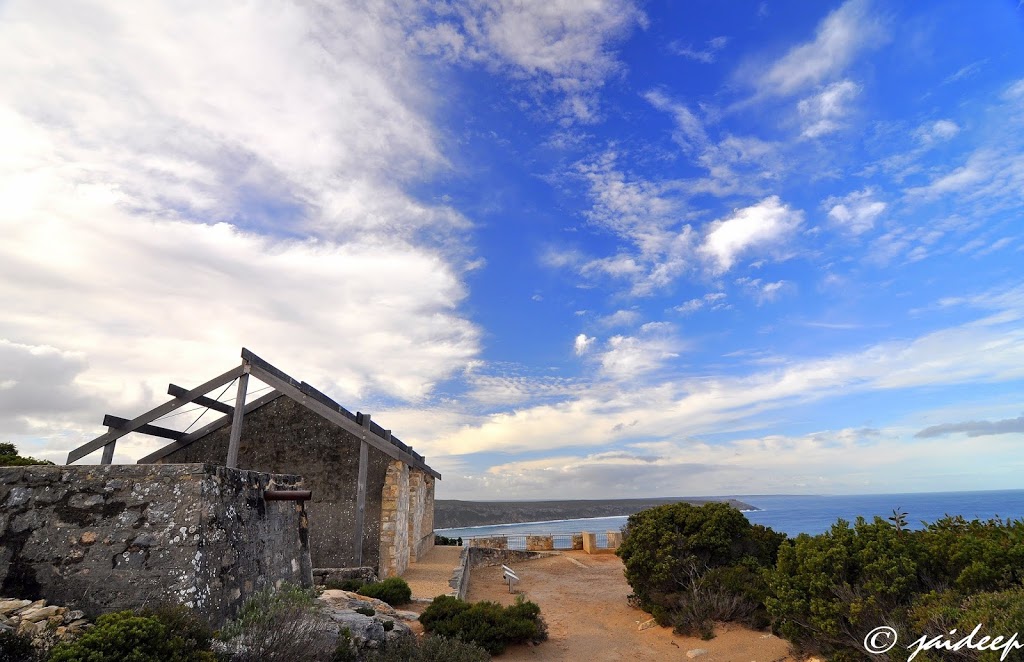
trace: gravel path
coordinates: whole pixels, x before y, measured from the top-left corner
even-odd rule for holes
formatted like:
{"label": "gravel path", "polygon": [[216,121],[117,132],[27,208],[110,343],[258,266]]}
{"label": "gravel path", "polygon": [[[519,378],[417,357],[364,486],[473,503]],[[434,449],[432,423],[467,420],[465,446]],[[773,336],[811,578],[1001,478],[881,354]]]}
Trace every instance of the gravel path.
{"label": "gravel path", "polygon": [[452,575],[454,568],[458,565],[462,548],[453,546],[436,546],[429,550],[423,559],[411,564],[402,576],[410,586],[414,598],[421,598],[432,599],[437,596],[447,594],[451,591],[448,582]]}

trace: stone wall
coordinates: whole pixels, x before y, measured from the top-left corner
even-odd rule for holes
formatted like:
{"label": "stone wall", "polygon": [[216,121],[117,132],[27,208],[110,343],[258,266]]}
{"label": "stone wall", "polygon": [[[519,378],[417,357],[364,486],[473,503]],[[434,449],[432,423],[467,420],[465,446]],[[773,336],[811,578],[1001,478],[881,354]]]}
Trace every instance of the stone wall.
{"label": "stone wall", "polygon": [[[360,439],[287,397],[281,397],[245,415],[242,429],[238,466],[243,469],[299,475],[313,494],[306,507],[310,523],[310,546],[314,568],[340,568],[360,565],[378,567],[380,557],[382,488],[391,458],[371,446],[368,450],[367,488],[364,515],[364,533],[361,560],[357,558],[354,536]],[[159,462],[203,462],[222,464],[226,461],[230,426],[226,426],[169,455]]]}
{"label": "stone wall", "polygon": [[409,522],[410,508],[410,471],[408,465],[398,460],[390,462],[386,472],[381,500],[380,549],[379,575],[381,579],[401,575],[408,566],[410,554]]}
{"label": "stone wall", "polygon": [[215,625],[232,615],[249,595],[269,585],[285,581],[309,587],[312,581],[307,520],[302,501],[264,501],[263,494],[268,488],[295,489],[303,487],[300,477],[235,470],[203,464],[173,465],[113,465],[0,467],[0,594],[67,604],[92,616],[108,611],[170,603],[192,607]]}
{"label": "stone wall", "polygon": [[409,510],[409,530],[410,562],[414,562],[423,557],[434,545],[433,519],[434,509],[434,477],[422,471],[412,469],[410,473],[409,494],[410,505]]}

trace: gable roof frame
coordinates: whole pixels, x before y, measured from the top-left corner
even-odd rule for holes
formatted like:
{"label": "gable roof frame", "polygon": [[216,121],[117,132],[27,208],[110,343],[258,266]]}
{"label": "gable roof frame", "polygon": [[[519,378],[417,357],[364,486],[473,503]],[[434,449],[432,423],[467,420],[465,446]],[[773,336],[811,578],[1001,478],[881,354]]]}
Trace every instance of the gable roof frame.
{"label": "gable roof frame", "polygon": [[165,446],[139,460],[140,464],[151,463],[187,446],[212,432],[231,424],[232,428],[229,459],[234,449],[236,455],[244,415],[282,396],[286,396],[390,457],[439,479],[441,475],[426,464],[425,458],[371,420],[369,414],[354,415],[339,404],[307,383],[296,380],[243,347],[241,355],[242,364],[189,391],[172,384],[168,390],[175,398],[129,421],[108,415],[103,421],[108,425],[108,432],[69,452],[68,465],[97,450],[104,448],[103,463],[108,464],[112,461],[113,449],[117,440],[131,432],[154,433],[165,437],[170,431],[150,425],[155,420],[191,402],[210,407],[206,394],[237,379],[244,382],[250,374],[271,387],[272,391],[246,404],[244,384],[240,384],[239,393],[235,407],[222,403],[216,409],[221,412],[230,409],[230,413],[191,433],[183,434]]}

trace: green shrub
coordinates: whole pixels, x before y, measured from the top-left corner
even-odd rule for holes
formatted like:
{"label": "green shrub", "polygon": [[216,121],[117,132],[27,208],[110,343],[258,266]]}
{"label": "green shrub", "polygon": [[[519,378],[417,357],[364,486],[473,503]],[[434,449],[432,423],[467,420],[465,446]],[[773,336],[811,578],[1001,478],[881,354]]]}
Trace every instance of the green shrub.
{"label": "green shrub", "polygon": [[487,601],[468,603],[451,596],[438,596],[434,601],[420,616],[420,622],[429,633],[476,644],[491,654],[500,654],[508,644],[545,640],[547,635],[546,626],[540,615],[540,607],[534,603],[526,601],[520,595],[513,606],[503,607],[497,603]]}
{"label": "green shrub", "polygon": [[8,467],[41,465],[53,465],[53,462],[46,460],[40,460],[30,457],[24,457],[19,455],[17,448],[13,443],[0,443],[0,466]]}
{"label": "green shrub", "polygon": [[435,535],[435,545],[446,546],[462,546],[464,540],[460,537],[456,538],[452,538],[440,535]]}
{"label": "green shrub", "polygon": [[368,607],[361,607],[354,609],[355,612],[369,617],[375,616],[376,612],[374,609]]}
{"label": "green shrub", "polygon": [[631,516],[624,530],[624,540],[617,553],[624,561],[626,577],[634,591],[634,603],[651,614],[661,626],[672,625],[678,633],[700,635],[706,638],[713,636],[712,621],[739,621],[755,627],[766,627],[770,621],[763,603],[768,591],[765,569],[775,565],[779,549],[787,536],[760,525],[752,525],[741,512],[724,503],[708,503],[700,506],[678,503],[656,507]]}
{"label": "green shrub", "polygon": [[366,662],[485,662],[491,659],[487,651],[473,644],[440,636],[428,636],[418,643],[414,637],[406,637],[387,643],[383,650],[372,652],[365,658]]}
{"label": "green shrub", "polygon": [[401,577],[392,577],[379,582],[367,584],[358,590],[359,594],[381,600],[392,606],[399,606],[407,604],[411,601],[412,593],[408,584]]}
{"label": "green shrub", "polygon": [[317,609],[315,591],[285,583],[278,589],[269,588],[256,593],[244,604],[237,617],[224,626],[218,634],[218,638],[223,642],[221,648],[230,655],[233,662],[244,662],[262,660],[274,660],[289,661],[299,659],[315,659],[326,656],[333,651],[326,631],[329,624],[328,619]]}
{"label": "green shrub", "polygon": [[13,632],[4,631],[0,631],[0,662],[31,662],[37,659],[37,652],[32,643],[31,637]]}
{"label": "green shrub", "polygon": [[96,621],[95,626],[73,642],[60,644],[51,651],[50,662],[212,662],[217,659],[211,652],[198,647],[197,642],[178,636],[159,617],[138,615],[130,610],[102,615]]}

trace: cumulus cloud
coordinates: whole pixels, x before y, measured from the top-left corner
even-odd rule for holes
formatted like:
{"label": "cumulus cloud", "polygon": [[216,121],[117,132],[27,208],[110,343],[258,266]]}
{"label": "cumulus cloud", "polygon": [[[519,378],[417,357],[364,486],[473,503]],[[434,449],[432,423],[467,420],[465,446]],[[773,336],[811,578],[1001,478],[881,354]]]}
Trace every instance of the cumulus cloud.
{"label": "cumulus cloud", "polygon": [[763,94],[787,96],[811,86],[819,84],[845,70],[859,53],[881,46],[887,39],[886,30],[877,10],[866,0],[849,0],[824,19],[818,26],[813,40],[795,47],[774,63],[757,80],[757,85]]}
{"label": "cumulus cloud", "polygon": [[255,7],[212,2],[185,8],[101,2],[60,7],[30,2],[7,3],[0,27],[0,144],[0,234],[0,296],[11,311],[0,324],[0,337],[15,346],[50,346],[62,357],[77,357],[74,383],[126,413],[158,400],[168,381],[199,382],[237,362],[242,345],[339,397],[352,398],[378,392],[413,401],[427,397],[436,383],[463,368],[479,351],[479,330],[458,311],[467,294],[461,274],[472,262],[463,235],[470,222],[447,205],[423,203],[404,189],[447,166],[426,110],[434,106],[428,72],[404,49],[404,16],[400,8],[361,9],[347,5]]}
{"label": "cumulus cloud", "polygon": [[869,187],[859,191],[855,191],[842,198],[830,197],[823,204],[828,210],[828,217],[833,223],[851,233],[857,235],[862,234],[872,229],[876,220],[887,208],[886,203],[876,199],[876,191]]}
{"label": "cumulus cloud", "polygon": [[615,380],[625,380],[636,379],[661,367],[667,361],[677,357],[682,345],[675,335],[673,326],[664,322],[652,322],[643,325],[636,336],[615,335],[609,339],[605,350],[600,354],[599,359],[603,374]]}
{"label": "cumulus cloud", "polygon": [[596,337],[590,337],[583,333],[577,335],[574,341],[574,351],[577,356],[581,356],[589,350],[596,341]]}
{"label": "cumulus cloud", "polygon": [[782,243],[791,236],[802,222],[804,212],[792,209],[781,202],[778,196],[771,196],[752,206],[736,210],[733,215],[710,224],[700,250],[712,264],[712,270],[718,273],[729,271],[741,255],[762,250]]}

